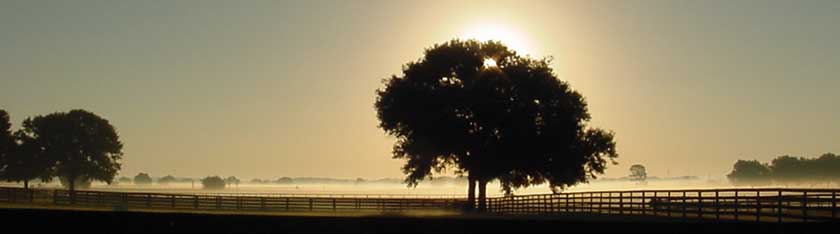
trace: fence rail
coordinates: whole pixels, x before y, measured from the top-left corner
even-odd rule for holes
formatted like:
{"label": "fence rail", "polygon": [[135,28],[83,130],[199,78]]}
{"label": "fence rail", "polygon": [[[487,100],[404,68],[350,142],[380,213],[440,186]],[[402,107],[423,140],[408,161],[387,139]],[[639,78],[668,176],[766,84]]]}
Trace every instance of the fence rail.
{"label": "fence rail", "polygon": [[827,221],[838,222],[838,194],[840,190],[832,189],[783,189],[764,188],[760,189],[715,189],[693,190],[655,190],[582,192],[536,195],[511,196],[488,199],[488,211],[494,213],[518,215],[544,215],[578,213],[585,213],[599,215],[639,215],[660,216],[687,219],[697,219],[727,221],[788,222],[823,222]]}
{"label": "fence rail", "polygon": [[117,209],[138,208],[211,210],[262,211],[397,211],[420,210],[461,210],[466,203],[465,199],[445,198],[421,198],[372,196],[349,196],[341,194],[332,196],[322,194],[306,197],[296,195],[284,196],[231,196],[227,195],[143,193],[89,191],[76,191],[72,193],[67,190],[52,190],[9,188],[0,188],[0,202],[29,203],[64,205],[113,207]]}

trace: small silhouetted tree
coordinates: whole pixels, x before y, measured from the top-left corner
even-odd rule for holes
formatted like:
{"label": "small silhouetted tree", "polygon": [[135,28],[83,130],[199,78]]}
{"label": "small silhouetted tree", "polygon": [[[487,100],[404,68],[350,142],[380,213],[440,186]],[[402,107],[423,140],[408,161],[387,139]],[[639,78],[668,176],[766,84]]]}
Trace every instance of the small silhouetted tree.
{"label": "small silhouetted tree", "polygon": [[174,176],[170,175],[168,175],[159,179],[158,182],[160,184],[167,184],[175,182],[177,182],[177,180]]}
{"label": "small silhouetted tree", "polygon": [[218,176],[210,176],[205,178],[201,179],[201,183],[202,183],[204,189],[224,189],[225,187],[225,180]]}
{"label": "small silhouetted tree", "polygon": [[139,185],[147,185],[152,183],[153,181],[150,175],[146,173],[141,173],[143,172],[139,173],[133,178],[133,180],[134,184]]}
{"label": "small silhouetted tree", "polygon": [[646,168],[643,165],[639,164],[635,164],[630,167],[630,171],[631,173],[629,177],[632,181],[636,181],[640,183],[644,183],[646,180],[647,176],[646,172]]}
{"label": "small silhouetted tree", "polygon": [[405,65],[401,76],[394,76],[384,81],[385,88],[377,90],[376,108],[381,128],[396,138],[392,157],[407,160],[402,170],[406,175],[405,182],[410,186],[416,186],[418,182],[436,173],[451,169],[460,174],[467,174],[469,206],[476,200],[475,191],[477,185],[479,210],[485,206],[486,185],[490,180],[499,179],[504,190],[509,193],[513,189],[547,182],[555,190],[586,181],[603,171],[607,161],[617,157],[612,132],[588,128],[587,123],[590,118],[584,98],[565,82],[558,79],[549,66],[549,59],[537,60],[519,56],[500,43],[492,41],[486,42],[453,40],[426,50],[423,58]]}
{"label": "small silhouetted tree", "polygon": [[275,181],[275,183],[280,184],[291,184],[295,181],[292,178],[288,177],[281,177]]}
{"label": "small silhouetted tree", "polygon": [[123,183],[129,183],[133,181],[131,178],[123,176],[118,179],[118,182]]}
{"label": "small silhouetted tree", "polygon": [[65,113],[56,113],[28,118],[23,122],[22,133],[25,137],[31,139],[43,155],[52,162],[57,176],[68,179],[68,187],[71,191],[71,202],[75,201],[75,196],[76,182],[80,177],[89,180],[96,180],[111,183],[120,168],[119,161],[123,155],[121,143],[114,127],[106,120],[90,112],[82,110],[72,110]]}
{"label": "small silhouetted tree", "polygon": [[771,173],[770,168],[766,165],[761,163],[756,160],[749,161],[743,160],[739,160],[734,164],[732,173],[727,175],[728,180],[735,185],[739,186],[748,185],[754,186],[757,185],[766,185],[771,183]]}

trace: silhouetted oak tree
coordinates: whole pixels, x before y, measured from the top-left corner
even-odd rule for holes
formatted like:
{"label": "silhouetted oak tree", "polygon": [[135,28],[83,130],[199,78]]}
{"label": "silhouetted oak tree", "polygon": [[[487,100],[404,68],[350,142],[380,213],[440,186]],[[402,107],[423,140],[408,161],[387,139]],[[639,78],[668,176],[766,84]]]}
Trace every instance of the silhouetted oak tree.
{"label": "silhouetted oak tree", "polygon": [[646,169],[643,165],[639,164],[635,164],[630,167],[630,169],[631,173],[629,177],[631,180],[636,181],[642,183],[644,183],[647,177],[646,170]]}
{"label": "silhouetted oak tree", "polygon": [[547,59],[537,60],[519,56],[499,42],[486,42],[453,40],[426,50],[423,58],[405,65],[401,76],[394,76],[384,81],[385,88],[377,90],[376,108],[381,128],[397,139],[393,152],[395,158],[408,160],[402,170],[407,174],[406,182],[412,186],[435,173],[451,168],[462,174],[468,174],[470,205],[474,201],[476,183],[479,190],[479,208],[483,209],[485,202],[486,184],[493,179],[499,179],[504,190],[509,193],[512,189],[548,182],[552,188],[560,188],[586,181],[604,170],[606,161],[617,157],[612,133],[597,129],[589,129],[586,124],[590,117],[583,97],[554,75]]}
{"label": "silhouetted oak tree", "polygon": [[39,179],[45,182],[51,181],[53,177],[52,165],[52,161],[47,158],[40,152],[39,147],[31,138],[27,136],[20,130],[11,135],[8,113],[0,109],[0,178],[7,181],[24,183],[24,188],[28,188],[29,182],[34,179]]}
{"label": "silhouetted oak tree", "polygon": [[119,161],[123,155],[121,143],[114,127],[106,120],[90,112],[82,110],[72,110],[66,113],[61,112],[26,119],[23,123],[22,136],[32,141],[44,156],[52,162],[56,175],[66,179],[71,191],[75,191],[77,179],[96,180],[111,183],[120,167]]}

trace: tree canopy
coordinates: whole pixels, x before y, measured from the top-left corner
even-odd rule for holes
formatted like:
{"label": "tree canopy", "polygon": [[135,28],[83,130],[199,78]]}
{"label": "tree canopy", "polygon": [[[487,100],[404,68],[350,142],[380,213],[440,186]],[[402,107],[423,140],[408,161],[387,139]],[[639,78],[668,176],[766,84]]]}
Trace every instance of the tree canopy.
{"label": "tree canopy", "polygon": [[134,184],[139,185],[144,185],[151,184],[153,181],[150,175],[146,173],[141,173],[143,172],[139,173],[133,178],[133,180]]}
{"label": "tree canopy", "polygon": [[775,158],[768,164],[763,164],[755,160],[750,161],[738,160],[735,164],[732,171],[727,177],[734,185],[768,185],[772,183],[781,184],[803,184],[826,183],[840,183],[840,157],[833,153],[826,153],[814,158],[797,157],[788,155],[779,156]]}
{"label": "tree canopy", "polygon": [[218,176],[210,176],[205,178],[201,179],[201,183],[202,183],[204,189],[224,189],[225,187],[225,180]]}
{"label": "tree canopy", "polygon": [[26,135],[22,131],[18,131],[12,134],[8,115],[4,110],[0,110],[0,179],[16,182],[23,182],[25,188],[28,188],[29,181],[35,179],[39,179],[47,183],[53,179],[52,161],[39,151],[39,147],[34,140]]}
{"label": "tree canopy", "polygon": [[640,182],[644,182],[647,178],[646,169],[643,165],[639,164],[635,164],[630,167],[630,173],[631,171],[630,178],[631,180]]}
{"label": "tree canopy", "polygon": [[450,168],[461,174],[467,174],[470,181],[469,195],[472,200],[473,182],[479,182],[479,207],[483,202],[484,185],[491,180],[499,179],[505,192],[511,193],[513,189],[547,182],[554,189],[562,189],[568,186],[587,181],[604,171],[607,161],[617,158],[612,132],[587,127],[590,116],[583,96],[555,76],[549,65],[550,59],[538,60],[520,56],[497,41],[479,42],[474,40],[453,40],[428,49],[420,60],[405,65],[401,76],[395,75],[384,81],[385,87],[378,90],[375,105],[381,128],[387,133],[397,138],[392,157],[406,160],[403,170],[409,186],[416,186],[419,181]]}
{"label": "tree canopy", "polygon": [[21,137],[37,146],[38,154],[49,159],[56,175],[66,179],[71,190],[75,190],[75,183],[80,177],[89,180],[96,180],[111,183],[120,167],[119,161],[123,155],[121,143],[114,127],[106,120],[90,112],[83,110],[72,110],[66,113],[62,112],[28,118],[22,123]]}

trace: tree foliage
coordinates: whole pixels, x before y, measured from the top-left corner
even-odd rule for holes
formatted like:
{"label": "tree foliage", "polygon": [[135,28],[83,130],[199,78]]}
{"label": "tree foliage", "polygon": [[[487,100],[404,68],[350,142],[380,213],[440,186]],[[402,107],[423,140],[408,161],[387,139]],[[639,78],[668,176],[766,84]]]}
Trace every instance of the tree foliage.
{"label": "tree foliage", "polygon": [[743,160],[739,160],[734,164],[732,173],[727,175],[727,178],[735,185],[741,186],[746,185],[766,185],[771,182],[769,177],[770,173],[770,170],[768,166],[759,162],[756,160],[749,161]]}
{"label": "tree foliage", "polygon": [[[453,40],[426,50],[423,58],[405,65],[401,76],[394,76],[384,81],[385,88],[377,90],[376,108],[381,128],[387,133],[397,138],[392,157],[406,160],[403,170],[408,186],[416,186],[419,181],[451,168],[460,174],[468,174],[470,179],[479,181],[480,193],[484,191],[481,185],[498,178],[504,190],[509,193],[516,188],[545,183],[557,189],[587,181],[604,171],[607,161],[617,157],[612,132],[587,127],[590,118],[584,98],[565,82],[557,79],[549,65],[550,59],[537,60],[517,55],[499,42],[486,42]],[[485,66],[485,60],[495,60],[495,66]]]}
{"label": "tree foliage", "polygon": [[631,173],[630,175],[630,179],[634,181],[643,182],[646,180],[647,176],[646,169],[643,165],[639,164],[634,164],[629,169]]}
{"label": "tree foliage", "polygon": [[202,183],[204,189],[224,189],[225,187],[225,180],[218,176],[210,176],[205,178],[201,179],[201,183]]}
{"label": "tree foliage", "polygon": [[4,111],[0,109],[0,179],[15,182],[24,182],[24,187],[28,187],[28,181],[35,179],[39,179],[45,182],[51,181],[53,177],[52,160],[45,155],[40,151],[40,147],[33,139],[22,132],[18,131],[12,134],[8,114]]}
{"label": "tree foliage", "polygon": [[31,141],[38,147],[38,154],[48,158],[56,175],[67,179],[71,190],[75,189],[75,181],[80,178],[95,180],[111,183],[120,167],[119,161],[122,156],[122,145],[115,129],[108,121],[90,112],[82,110],[72,110],[65,113],[60,112],[26,119],[23,123],[20,137]]}
{"label": "tree foliage", "polygon": [[133,180],[134,184],[139,185],[147,185],[152,183],[153,181],[150,175],[146,173],[141,173],[143,172],[139,173],[133,178]]}
{"label": "tree foliage", "polygon": [[159,179],[158,182],[160,184],[167,184],[175,182],[177,182],[177,178],[171,175],[167,175]]}
{"label": "tree foliage", "polygon": [[765,185],[773,183],[780,184],[803,184],[826,183],[840,183],[840,156],[833,153],[825,153],[818,157],[812,158],[798,157],[786,155],[774,158],[769,164],[762,164],[757,161],[747,161],[739,160],[735,165],[732,172],[728,177],[733,184],[740,185]]}

